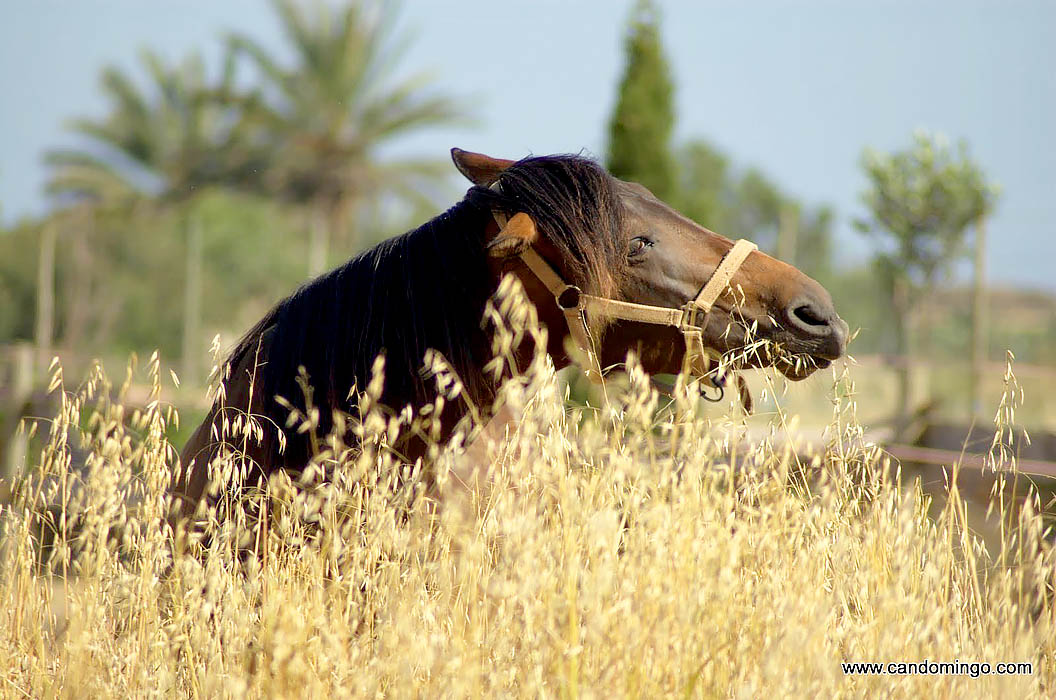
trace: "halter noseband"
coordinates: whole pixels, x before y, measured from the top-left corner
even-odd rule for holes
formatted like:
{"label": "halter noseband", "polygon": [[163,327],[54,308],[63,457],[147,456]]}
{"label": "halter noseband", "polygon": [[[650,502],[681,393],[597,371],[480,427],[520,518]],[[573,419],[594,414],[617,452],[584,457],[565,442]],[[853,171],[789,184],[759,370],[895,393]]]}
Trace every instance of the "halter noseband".
{"label": "halter noseband", "polygon": [[[706,316],[750,253],[758,248],[753,242],[742,239],[737,241],[722,259],[714,272],[695,297],[679,308],[662,307],[616,300],[585,294],[577,286],[566,283],[550,264],[530,246],[520,253],[520,258],[553,295],[558,306],[564,314],[571,338],[588,363],[584,371],[588,378],[595,383],[603,382],[603,373],[587,320],[587,312],[617,319],[675,327],[682,333],[685,344],[683,371],[692,374],[708,385],[721,389],[722,385],[711,373],[711,358],[702,341]],[[502,212],[492,212],[501,232],[509,222]],[[741,381],[739,385],[743,403],[746,389]]]}

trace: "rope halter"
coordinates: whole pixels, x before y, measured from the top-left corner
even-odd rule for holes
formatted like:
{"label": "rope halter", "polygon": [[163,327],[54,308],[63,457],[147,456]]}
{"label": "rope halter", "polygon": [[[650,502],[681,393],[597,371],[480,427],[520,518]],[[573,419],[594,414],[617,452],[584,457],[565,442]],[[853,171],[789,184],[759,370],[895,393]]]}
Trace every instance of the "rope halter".
{"label": "rope halter", "polygon": [[[682,333],[685,345],[682,371],[712,387],[722,389],[724,381],[711,371],[711,356],[703,343],[703,331],[708,313],[745,260],[757,247],[754,243],[742,239],[737,241],[722,259],[713,274],[696,295],[680,308],[662,307],[616,300],[585,294],[579,287],[566,283],[554,268],[530,245],[520,253],[520,258],[551,293],[564,316],[573,342],[586,360],[585,375],[596,384],[603,382],[603,373],[588,322],[588,314],[623,320],[675,327]],[[524,217],[517,225],[535,225],[527,214],[519,213],[510,219],[500,212],[493,212],[500,231],[516,219]],[[739,382],[743,402],[745,394],[744,382]]]}

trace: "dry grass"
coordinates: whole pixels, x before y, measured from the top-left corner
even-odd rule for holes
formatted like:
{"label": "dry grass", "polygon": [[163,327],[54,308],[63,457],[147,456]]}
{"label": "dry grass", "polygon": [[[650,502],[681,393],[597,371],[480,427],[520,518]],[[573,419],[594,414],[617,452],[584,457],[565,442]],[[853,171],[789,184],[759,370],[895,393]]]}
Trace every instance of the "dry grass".
{"label": "dry grass", "polygon": [[[481,489],[461,496],[450,475],[465,471],[463,450],[437,448],[433,460],[443,494],[439,505],[387,451],[398,422],[375,411],[324,443],[316,469],[298,486],[276,479],[266,501],[271,527],[264,533],[241,510],[213,525],[206,552],[170,558],[172,537],[164,518],[174,452],[163,436],[175,413],[156,400],[139,412],[120,406],[100,373],[67,394],[42,449],[4,509],[0,617],[0,694],[7,697],[274,696],[278,697],[657,696],[819,697],[888,694],[903,696],[1052,696],[1054,685],[1053,555],[1034,502],[995,505],[1004,526],[999,550],[988,553],[970,532],[953,473],[946,505],[938,518],[928,518],[928,504],[917,488],[903,487],[876,448],[863,444],[848,378],[835,382],[829,448],[810,465],[800,464],[772,440],[750,445],[738,439],[736,411],[708,420],[688,398],[664,409],[638,367],[608,387],[605,404],[585,416],[565,410],[562,385],[543,359],[506,387],[505,400],[523,419],[507,438],[488,446],[493,457]],[[844,676],[840,661],[954,661],[1033,661],[1034,674],[1015,677]],[[431,359],[450,400],[460,400],[457,380]],[[70,445],[84,446],[90,456],[84,469],[71,468]],[[1016,388],[1011,378],[999,429],[1011,422]],[[157,396],[163,375],[155,358],[147,367]],[[220,479],[233,477],[236,463],[215,464]],[[416,429],[428,430],[427,412],[414,418]],[[775,432],[795,420],[779,412]],[[995,468],[1010,469],[997,446]],[[362,398],[368,410],[374,386]]]}

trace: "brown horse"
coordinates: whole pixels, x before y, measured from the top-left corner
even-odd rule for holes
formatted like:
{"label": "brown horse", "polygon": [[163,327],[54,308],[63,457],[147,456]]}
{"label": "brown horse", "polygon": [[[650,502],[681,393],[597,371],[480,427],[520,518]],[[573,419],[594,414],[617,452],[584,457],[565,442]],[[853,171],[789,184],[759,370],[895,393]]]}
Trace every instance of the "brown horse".
{"label": "brown horse", "polygon": [[[595,301],[615,300],[634,313],[579,315],[596,348],[595,366],[619,365],[633,350],[649,373],[677,373],[683,368],[689,342],[685,324],[635,320],[638,309],[652,308],[654,315],[683,317],[677,310],[705,293],[701,290],[712,277],[723,277],[705,308],[711,308],[690,327],[706,348],[721,353],[742,349],[751,336],[770,341],[781,353],[753,353],[744,364],[772,364],[792,379],[800,379],[844,354],[848,332],[825,288],[796,269],[762,253],[739,250],[738,265],[721,265],[734,243],[684,217],[637,184],[616,179],[591,160],[569,155],[524,158],[515,162],[452,149],[454,164],[475,186],[451,209],[415,230],[382,243],[307,284],[276,305],[240,342],[227,361],[231,372],[224,382],[225,406],[216,405],[183,449],[183,470],[174,485],[184,517],[192,513],[207,486],[206,467],[222,448],[223,424],[245,410],[264,418],[262,439],[245,446],[258,480],[278,469],[298,470],[310,460],[310,437],[290,430],[280,436],[292,406],[304,411],[304,387],[298,384],[299,367],[305,370],[319,418],[318,434],[329,432],[335,411],[351,412],[350,389],[367,385],[376,356],[386,355],[383,403],[397,410],[407,405],[421,406],[435,399],[435,389],[420,371],[427,349],[439,351],[459,374],[469,398],[478,406],[490,406],[498,388],[482,370],[490,359],[490,337],[482,322],[485,306],[505,273],[517,274],[549,335],[547,351],[558,369],[571,363],[564,340],[580,329],[560,296],[560,286]],[[443,424],[450,429],[460,417],[457,402],[448,402]],[[530,251],[543,270],[525,265]]]}

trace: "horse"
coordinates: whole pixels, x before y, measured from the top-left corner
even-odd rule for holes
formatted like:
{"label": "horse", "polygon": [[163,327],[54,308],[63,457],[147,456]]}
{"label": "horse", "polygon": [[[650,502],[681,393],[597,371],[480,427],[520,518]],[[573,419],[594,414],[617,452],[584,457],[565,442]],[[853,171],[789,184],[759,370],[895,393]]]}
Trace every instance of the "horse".
{"label": "horse", "polygon": [[[791,265],[704,228],[658,199],[642,185],[617,179],[592,159],[576,155],[548,155],[509,160],[456,149],[450,152],[456,167],[473,185],[458,204],[416,229],[383,242],[304,285],[274,306],[240,341],[227,359],[222,395],[184,447],[171,490],[181,519],[191,516],[207,492],[208,466],[224,447],[223,432],[234,411],[263,417],[260,437],[243,448],[258,483],[282,468],[296,473],[311,461],[313,435],[284,429],[291,410],[307,411],[306,388],[317,411],[319,434],[328,434],[336,412],[354,413],[353,388],[367,386],[377,356],[386,358],[381,403],[397,411],[432,402],[438,389],[420,372],[427,350],[439,351],[461,379],[466,397],[476,406],[491,406],[498,389],[496,379],[484,370],[491,357],[490,332],[481,320],[504,275],[516,275],[547,334],[546,351],[558,370],[587,355],[587,374],[598,380],[602,368],[622,363],[633,351],[646,373],[677,374],[693,364],[702,375],[702,353],[731,353],[760,338],[782,352],[749,353],[741,366],[773,366],[792,380],[802,379],[845,354],[849,331],[824,287]],[[466,410],[462,402],[447,402],[439,438],[445,439]],[[424,454],[420,446],[404,445],[404,454],[412,461]]]}

